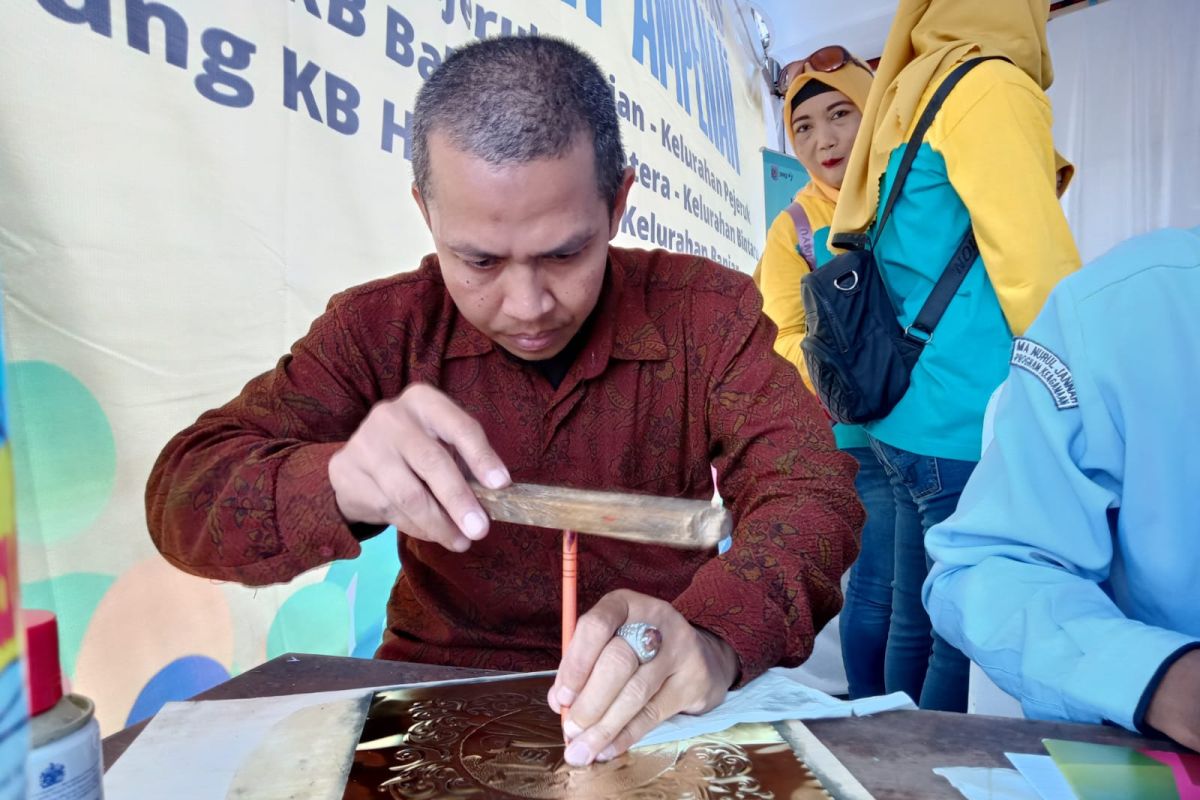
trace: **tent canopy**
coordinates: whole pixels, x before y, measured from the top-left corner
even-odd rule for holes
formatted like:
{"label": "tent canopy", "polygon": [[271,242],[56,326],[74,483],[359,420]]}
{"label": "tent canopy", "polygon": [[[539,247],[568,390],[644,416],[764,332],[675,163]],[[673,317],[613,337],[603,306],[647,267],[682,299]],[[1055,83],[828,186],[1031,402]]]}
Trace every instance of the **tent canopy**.
{"label": "tent canopy", "polygon": [[871,59],[880,55],[897,5],[896,0],[758,0],[751,3],[760,9],[768,20],[771,33],[770,55],[782,65],[796,59],[805,57],[819,47],[830,44],[840,44],[861,57]]}

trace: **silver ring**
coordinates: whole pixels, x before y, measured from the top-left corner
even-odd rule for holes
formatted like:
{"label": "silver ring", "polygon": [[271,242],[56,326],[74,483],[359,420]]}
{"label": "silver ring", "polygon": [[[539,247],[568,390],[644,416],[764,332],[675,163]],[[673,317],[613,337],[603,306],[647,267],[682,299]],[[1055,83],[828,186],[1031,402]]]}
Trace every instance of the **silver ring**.
{"label": "silver ring", "polygon": [[647,623],[629,623],[619,626],[614,635],[625,641],[631,648],[635,654],[640,664],[645,664],[652,660],[659,652],[662,642],[662,634],[658,628]]}

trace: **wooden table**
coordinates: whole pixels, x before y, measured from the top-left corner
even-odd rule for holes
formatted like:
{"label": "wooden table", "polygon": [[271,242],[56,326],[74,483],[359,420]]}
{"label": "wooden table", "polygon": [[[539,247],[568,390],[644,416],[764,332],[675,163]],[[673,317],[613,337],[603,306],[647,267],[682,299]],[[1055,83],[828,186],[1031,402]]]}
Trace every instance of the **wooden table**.
{"label": "wooden table", "polygon": [[[805,723],[878,800],[960,800],[960,796],[944,779],[931,773],[934,767],[961,766],[1009,767],[1004,752],[1044,753],[1040,740],[1052,738],[1141,746],[1151,741],[1112,727],[1031,721],[927,711],[897,711],[869,717],[812,721]],[[196,699],[232,699],[419,682],[497,674],[488,671],[395,662],[297,654],[283,655],[201,694]],[[143,722],[107,737],[103,743],[106,768],[119,758],[144,726]],[[1156,749],[1184,751],[1170,743],[1154,741]]]}

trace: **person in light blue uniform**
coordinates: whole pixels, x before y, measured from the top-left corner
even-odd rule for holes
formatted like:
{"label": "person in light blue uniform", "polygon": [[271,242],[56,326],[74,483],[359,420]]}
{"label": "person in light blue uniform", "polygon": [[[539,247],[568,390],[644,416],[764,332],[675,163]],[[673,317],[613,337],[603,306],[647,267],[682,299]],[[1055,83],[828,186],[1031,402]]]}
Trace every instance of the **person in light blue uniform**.
{"label": "person in light blue uniform", "polygon": [[1026,334],[1014,341],[1009,377],[997,396],[993,438],[968,483],[955,513],[930,531],[926,547],[936,563],[923,587],[923,599],[937,632],[976,662],[1034,718],[1114,723],[1147,733],[1160,732],[1200,750],[1200,412],[1200,229],[1164,229],[1126,242],[1059,284]]}

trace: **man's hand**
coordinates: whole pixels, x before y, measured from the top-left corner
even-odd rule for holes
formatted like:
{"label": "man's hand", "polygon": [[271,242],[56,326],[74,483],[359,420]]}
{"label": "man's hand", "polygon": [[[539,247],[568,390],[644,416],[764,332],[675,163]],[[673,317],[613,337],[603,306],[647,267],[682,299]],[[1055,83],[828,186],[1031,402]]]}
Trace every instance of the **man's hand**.
{"label": "man's hand", "polygon": [[425,384],[413,384],[394,399],[376,404],[344,447],[329,460],[329,476],[341,514],[351,522],[390,524],[411,537],[441,544],[449,550],[461,552],[488,533],[489,521],[456,462],[455,454],[482,484],[497,489],[510,483],[508,470],[490,445],[481,425],[441,392]]}
{"label": "man's hand", "polygon": [[1200,751],[1200,650],[1192,650],[1181,657],[1167,670],[1152,698],[1145,717],[1146,723],[1181,744],[1195,751]]}
{"label": "man's hand", "polygon": [[[719,704],[738,675],[739,665],[734,651],[715,635],[694,627],[667,602],[628,590],[618,590],[605,595],[591,610],[580,618],[547,700],[556,712],[569,705],[570,710],[563,729],[568,743],[564,758],[572,766],[584,766],[595,760],[608,761],[625,751],[660,722],[680,712],[699,714]],[[658,628],[663,638],[657,655],[643,666],[628,643],[614,635],[619,626],[628,623],[647,623]]]}

